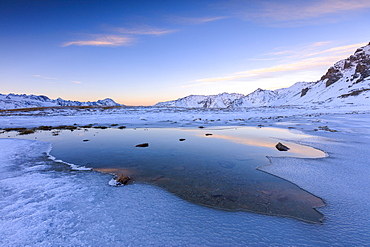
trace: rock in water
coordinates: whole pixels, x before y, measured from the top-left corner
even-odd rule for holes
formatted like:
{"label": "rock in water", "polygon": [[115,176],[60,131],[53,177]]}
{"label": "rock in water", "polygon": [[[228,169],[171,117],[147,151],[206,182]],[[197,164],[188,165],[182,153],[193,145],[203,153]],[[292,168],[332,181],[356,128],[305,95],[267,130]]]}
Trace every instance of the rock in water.
{"label": "rock in water", "polygon": [[147,147],[150,145],[147,143],[142,143],[144,144],[139,144],[134,147]]}
{"label": "rock in water", "polygon": [[122,174],[117,178],[116,177],[116,181],[118,185],[126,185],[131,178],[128,176],[126,176]]}
{"label": "rock in water", "polygon": [[279,142],[275,147],[280,151],[288,151],[290,148],[286,146]]}

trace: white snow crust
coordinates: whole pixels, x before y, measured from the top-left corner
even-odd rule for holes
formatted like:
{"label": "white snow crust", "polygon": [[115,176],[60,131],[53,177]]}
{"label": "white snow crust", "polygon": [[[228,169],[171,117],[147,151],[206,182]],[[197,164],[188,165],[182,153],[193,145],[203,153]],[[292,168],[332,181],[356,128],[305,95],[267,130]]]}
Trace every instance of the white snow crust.
{"label": "white snow crust", "polygon": [[[318,137],[299,140],[300,143],[318,148],[326,152],[329,157],[316,159],[280,158],[270,157],[260,169],[292,181],[302,188],[324,199],[328,206],[318,209],[327,217],[322,225],[311,224],[288,218],[276,217],[243,212],[228,212],[206,208],[186,202],[159,188],[141,184],[117,187],[107,185],[112,175],[91,171],[74,171],[66,164],[58,163],[47,157],[52,145],[40,141],[0,138],[0,246],[223,246],[367,246],[370,242],[370,230],[368,212],[370,201],[370,167],[368,161],[370,157],[370,116],[368,108],[360,106],[333,107],[266,107],[242,109],[238,111],[204,110],[188,110],[160,108],[135,108],[116,111],[93,111],[62,110],[58,112],[16,113],[1,116],[0,128],[11,127],[33,127],[41,125],[82,124],[96,123],[101,125],[120,124],[129,128],[142,127],[184,127],[195,128],[199,126],[209,127],[222,126],[273,126],[311,134]],[[338,132],[327,131],[319,126],[326,126]]]}

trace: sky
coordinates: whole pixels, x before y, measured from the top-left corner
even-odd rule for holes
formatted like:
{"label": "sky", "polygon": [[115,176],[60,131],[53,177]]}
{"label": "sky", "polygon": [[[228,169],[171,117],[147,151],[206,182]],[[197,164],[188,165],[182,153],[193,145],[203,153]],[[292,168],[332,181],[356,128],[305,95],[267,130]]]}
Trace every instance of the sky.
{"label": "sky", "polygon": [[60,97],[67,100],[94,101],[108,97],[124,105],[150,105],[191,95],[208,95],[226,92],[248,94],[259,88],[272,90],[290,86],[299,81],[317,81],[337,61],[345,58],[354,53],[356,49],[370,42],[370,0],[166,0],[0,0],[0,93],[5,94],[9,93],[45,95],[53,99]]}

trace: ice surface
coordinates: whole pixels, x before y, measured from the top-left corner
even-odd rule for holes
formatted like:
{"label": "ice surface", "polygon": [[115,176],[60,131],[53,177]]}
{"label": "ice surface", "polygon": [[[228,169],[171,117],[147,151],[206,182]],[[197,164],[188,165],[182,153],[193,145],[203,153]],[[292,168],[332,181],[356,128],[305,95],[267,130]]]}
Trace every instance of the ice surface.
{"label": "ice surface", "polygon": [[[280,152],[275,147],[277,142],[276,138],[302,138],[302,135],[293,134],[286,130],[275,128],[257,128],[253,127],[223,128],[219,127],[203,129],[195,128],[189,129],[171,128],[103,129],[98,130],[93,128],[70,131],[66,130],[60,132],[58,136],[53,136],[49,131],[45,131],[17,137],[14,132],[6,134],[19,138],[36,139],[53,143],[52,154],[61,159],[80,166],[87,166],[103,172],[132,177],[131,182],[156,185],[188,201],[201,205],[224,210],[257,212],[270,215],[284,215],[311,222],[319,223],[323,215],[312,209],[324,205],[322,200],[284,180],[256,170],[257,167],[267,163],[266,155],[274,156],[305,157],[325,157],[325,153],[309,147],[285,142],[290,148],[290,152]],[[149,141],[149,148],[136,148],[135,144]],[[186,138],[186,142],[179,142],[179,137]],[[211,137],[206,135],[211,132]]]}
{"label": "ice surface", "polygon": [[[213,111],[206,112],[148,113],[125,115],[106,114],[65,116],[12,116],[2,117],[0,127],[19,126],[37,126],[41,121],[43,125],[94,123],[106,124],[117,123],[129,123],[133,127],[149,125],[154,126],[182,125],[196,127],[202,125],[206,127],[214,125],[210,118],[225,126],[244,124],[248,125],[281,126],[319,136],[318,138],[301,140],[301,142],[311,145],[327,152],[330,157],[319,159],[271,158],[272,165],[259,168],[288,179],[325,200],[328,206],[319,209],[327,217],[323,225],[314,225],[286,218],[274,217],[242,212],[227,212],[201,207],[182,200],[161,189],[152,186],[135,184],[130,186],[114,187],[107,185],[112,175],[89,171],[71,171],[69,166],[47,159],[44,153],[50,151],[50,144],[37,141],[6,139],[0,139],[0,246],[109,246],[113,245],[128,246],[172,246],[176,245],[237,246],[255,245],[326,246],[367,246],[370,241],[370,231],[368,209],[370,203],[369,184],[370,168],[368,164],[370,143],[370,116],[360,108],[350,107],[345,110],[333,108],[329,109],[275,110],[221,113]],[[330,132],[317,128],[324,125],[339,132]],[[352,113],[351,109],[362,114],[339,114]],[[144,116],[146,121],[140,120]]]}

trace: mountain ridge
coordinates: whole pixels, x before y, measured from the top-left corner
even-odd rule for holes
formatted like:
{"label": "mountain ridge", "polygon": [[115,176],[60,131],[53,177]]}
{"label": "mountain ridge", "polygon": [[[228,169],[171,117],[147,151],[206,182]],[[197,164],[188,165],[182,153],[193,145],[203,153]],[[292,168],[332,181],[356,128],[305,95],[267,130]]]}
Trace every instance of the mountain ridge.
{"label": "mountain ridge", "polygon": [[82,102],[78,101],[65,100],[61,98],[54,99],[50,99],[49,97],[42,95],[34,95],[18,94],[11,93],[7,94],[0,94],[0,109],[12,109],[23,108],[42,107],[65,106],[124,106],[117,103],[112,99],[108,98],[102,100]]}
{"label": "mountain ridge", "polygon": [[361,104],[365,103],[370,105],[370,42],[368,45],[358,48],[353,55],[337,62],[327,70],[326,74],[321,77],[317,82],[298,82],[289,87],[273,90],[266,90],[259,88],[252,92],[246,95],[238,94],[238,97],[233,97],[225,98],[227,93],[215,95],[191,95],[175,100],[164,102],[160,102],[154,105],[158,107],[185,107],[214,108],[211,104],[204,104],[204,102],[219,102],[221,98],[225,102],[229,102],[218,108],[239,107],[276,106],[281,105],[330,104]]}

